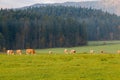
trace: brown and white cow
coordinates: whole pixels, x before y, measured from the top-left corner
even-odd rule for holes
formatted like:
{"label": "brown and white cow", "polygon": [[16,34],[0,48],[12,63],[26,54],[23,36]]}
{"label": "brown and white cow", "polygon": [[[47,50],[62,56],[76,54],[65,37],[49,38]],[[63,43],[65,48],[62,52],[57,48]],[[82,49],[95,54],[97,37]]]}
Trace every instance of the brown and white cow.
{"label": "brown and white cow", "polygon": [[75,51],[74,49],[70,51],[70,54],[75,54],[76,53],[76,49]]}
{"label": "brown and white cow", "polygon": [[64,49],[64,53],[67,54],[70,52],[66,49]]}
{"label": "brown and white cow", "polygon": [[7,55],[14,55],[14,51],[12,50],[7,50]]}
{"label": "brown and white cow", "polygon": [[117,53],[120,54],[120,50],[118,50]]}
{"label": "brown and white cow", "polygon": [[26,49],[26,54],[35,54],[35,50],[33,49]]}
{"label": "brown and white cow", "polygon": [[21,55],[22,54],[22,50],[18,49],[17,51],[16,49],[16,54]]}
{"label": "brown and white cow", "polygon": [[53,52],[51,51],[49,51],[49,54],[53,54]]}

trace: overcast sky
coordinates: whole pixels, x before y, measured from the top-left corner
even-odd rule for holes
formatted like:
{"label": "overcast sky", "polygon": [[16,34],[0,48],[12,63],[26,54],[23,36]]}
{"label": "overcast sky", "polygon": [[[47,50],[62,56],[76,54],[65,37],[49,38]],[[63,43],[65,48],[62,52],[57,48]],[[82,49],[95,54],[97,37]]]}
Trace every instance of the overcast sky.
{"label": "overcast sky", "polygon": [[95,0],[0,0],[0,8],[16,8],[20,7],[27,6],[37,3],[56,3],[69,2],[67,1],[71,2],[75,2],[86,1],[97,1]]}

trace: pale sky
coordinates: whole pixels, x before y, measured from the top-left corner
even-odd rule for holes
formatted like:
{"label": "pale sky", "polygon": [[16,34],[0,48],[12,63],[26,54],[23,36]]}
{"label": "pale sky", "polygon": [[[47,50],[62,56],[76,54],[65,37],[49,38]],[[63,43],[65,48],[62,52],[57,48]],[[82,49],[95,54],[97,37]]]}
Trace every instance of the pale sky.
{"label": "pale sky", "polygon": [[38,3],[56,3],[69,2],[67,1],[71,2],[75,2],[86,1],[97,1],[95,0],[0,0],[0,8],[17,8],[31,5]]}

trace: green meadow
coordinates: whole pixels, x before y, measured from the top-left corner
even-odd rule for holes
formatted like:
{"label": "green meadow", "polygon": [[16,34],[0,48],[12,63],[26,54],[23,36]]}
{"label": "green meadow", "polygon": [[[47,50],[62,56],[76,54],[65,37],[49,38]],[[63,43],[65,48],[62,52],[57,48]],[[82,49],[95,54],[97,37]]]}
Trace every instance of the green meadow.
{"label": "green meadow", "polygon": [[89,45],[83,46],[78,47],[80,46],[76,47],[66,48],[56,48],[42,49],[36,49],[37,54],[38,53],[42,53],[40,54],[45,53],[47,53],[47,55],[49,51],[53,51],[52,52],[57,54],[61,53],[59,54],[63,53],[64,49],[68,49],[69,50],[74,49],[78,52],[76,53],[88,53],[91,51],[89,50],[94,50],[96,54],[97,53],[100,53],[101,49],[102,50],[106,53],[117,53],[117,50],[120,50],[120,41],[89,41],[88,44]]}
{"label": "green meadow", "polygon": [[[116,41],[111,43],[110,41],[110,43],[106,41],[106,42],[91,42],[86,46],[79,47],[67,48],[69,50],[74,49],[78,52],[75,54],[64,54],[63,51],[66,48],[60,48],[42,49],[37,49],[36,51],[36,55],[24,55],[26,54],[18,55],[12,55],[0,54],[0,80],[119,80],[120,78],[120,54],[117,54],[116,50],[120,49],[120,43]],[[96,53],[91,55],[89,52],[90,49],[92,49],[96,51]],[[101,50],[103,50],[107,53],[103,54],[99,54],[100,49]],[[53,54],[48,54],[49,49],[50,50],[53,51]],[[97,44],[99,43],[99,45]]]}

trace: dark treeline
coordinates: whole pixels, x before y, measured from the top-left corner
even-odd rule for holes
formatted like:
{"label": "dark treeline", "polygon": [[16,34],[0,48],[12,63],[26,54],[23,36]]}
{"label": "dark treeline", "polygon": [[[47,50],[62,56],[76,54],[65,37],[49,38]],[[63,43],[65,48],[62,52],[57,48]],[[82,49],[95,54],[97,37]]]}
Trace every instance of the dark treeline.
{"label": "dark treeline", "polygon": [[1,9],[0,12],[0,48],[2,48],[4,47],[8,49],[13,48],[11,49],[23,48],[21,49],[28,48],[40,48],[59,47],[68,47],[84,45],[87,43],[87,40],[105,40],[116,39],[120,39],[120,34],[119,36],[120,30],[120,25],[119,27],[120,22],[120,18],[117,16],[113,14],[113,15],[103,12],[99,10],[88,9],[84,8],[65,7],[59,6],[48,6],[44,7],[40,7],[24,9],[15,10],[11,9],[10,10],[4,9],[5,10]]}
{"label": "dark treeline", "polygon": [[[5,47],[5,48],[9,49],[13,49],[22,48],[22,49],[27,48],[40,48],[57,47],[68,47],[81,45],[85,45],[87,41],[86,38],[86,31],[85,26],[81,23],[80,23],[72,18],[67,17],[65,18],[59,16],[53,15],[55,14],[48,15],[48,13],[40,10],[43,10],[41,9],[37,8],[39,9],[18,10],[1,10],[0,15],[0,40],[1,48]],[[50,9],[45,9],[48,10]]]}

